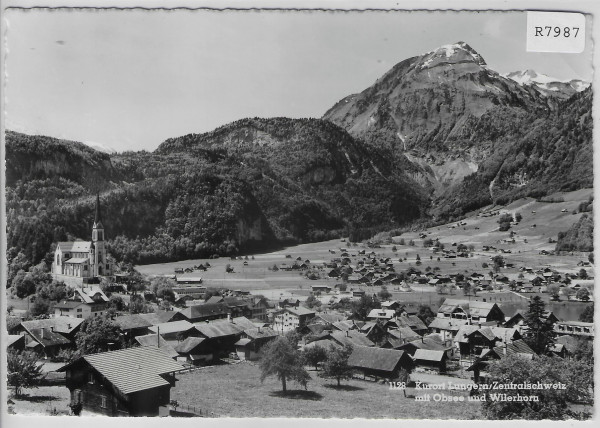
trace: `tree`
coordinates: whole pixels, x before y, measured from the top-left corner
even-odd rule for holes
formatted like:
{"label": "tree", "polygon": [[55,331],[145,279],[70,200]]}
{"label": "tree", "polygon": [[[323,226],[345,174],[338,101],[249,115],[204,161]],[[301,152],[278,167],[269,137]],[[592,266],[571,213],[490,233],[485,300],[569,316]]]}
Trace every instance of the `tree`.
{"label": "tree", "polygon": [[586,270],[582,268],[582,270],[581,268],[578,274],[578,277],[581,279],[587,279],[588,277],[587,271]]}
{"label": "tree", "polygon": [[125,303],[122,297],[117,295],[112,295],[109,300],[109,304],[110,308],[112,308],[116,311],[123,311],[125,308]]}
{"label": "tree", "polygon": [[[579,416],[568,407],[568,401],[584,401],[590,398],[593,383],[593,369],[580,362],[576,362],[543,356],[533,360],[526,359],[518,355],[515,355],[492,362],[488,365],[486,381],[485,399],[482,403],[482,414],[489,419],[550,419],[557,420]],[[494,384],[509,384],[522,385],[527,382],[534,384],[553,384],[562,383],[566,385],[566,389],[528,389],[524,388],[500,389],[494,388]],[[518,396],[538,396],[538,401],[520,401],[504,399],[495,394],[505,394],[509,397],[514,398]]]}
{"label": "tree", "polygon": [[524,334],[524,338],[528,345],[538,354],[547,354],[554,343],[555,336],[553,323],[549,321],[545,314],[545,304],[540,296],[534,296],[529,303],[529,307],[524,320],[528,328]]}
{"label": "tree", "polygon": [[147,313],[149,310],[149,308],[145,301],[144,296],[135,294],[130,297],[129,312],[132,314]]}
{"label": "tree", "polygon": [[323,371],[321,376],[325,378],[332,378],[337,380],[337,386],[339,387],[342,379],[352,379],[353,370],[352,367],[348,365],[348,359],[352,351],[352,346],[346,346],[342,348],[336,347],[332,345],[327,353],[327,357],[323,365]]}
{"label": "tree", "polygon": [[377,294],[378,298],[382,301],[386,301],[392,297],[392,293],[389,292],[387,287],[386,286],[382,286],[380,290]]}
{"label": "tree", "polygon": [[156,277],[151,279],[150,283],[151,289],[154,293],[156,297],[161,299],[166,300],[172,303],[175,301],[175,294],[172,289],[176,285],[175,281],[169,278],[163,277]]}
{"label": "tree", "polygon": [[283,394],[287,394],[287,381],[292,379],[304,387],[306,386],[311,377],[302,365],[302,357],[299,351],[290,342],[285,336],[280,336],[263,347],[261,351],[261,357],[259,361],[259,365],[261,372],[260,378],[262,383],[268,376],[276,376],[282,383]]}
{"label": "tree", "polygon": [[314,366],[316,371],[318,369],[318,364],[326,360],[327,356],[327,352],[326,349],[319,345],[307,347],[306,346],[303,352],[303,357],[306,362],[307,363]]}
{"label": "tree", "polygon": [[589,301],[590,297],[590,293],[588,289],[586,288],[581,288],[577,291],[576,295],[576,297],[578,300],[585,301]]}
{"label": "tree", "polygon": [[558,301],[559,299],[559,293],[560,289],[559,285],[555,284],[549,284],[547,288],[548,294],[551,296],[552,300]]}
{"label": "tree", "polygon": [[372,309],[377,309],[381,308],[381,304],[379,300],[367,295],[362,295],[359,301],[353,301],[352,304],[353,313],[357,318],[361,320],[365,320]]}
{"label": "tree", "polygon": [[315,308],[313,307],[321,306],[321,301],[317,299],[314,295],[311,294],[307,299],[305,303],[306,307],[310,309]]}
{"label": "tree", "polygon": [[35,353],[28,351],[19,352],[11,349],[7,351],[7,381],[8,385],[13,387],[16,396],[20,396],[23,388],[37,388],[41,380],[45,376],[42,370],[43,364],[37,364],[38,358]]}
{"label": "tree", "polygon": [[424,305],[420,305],[418,309],[417,316],[420,319],[428,326],[431,322],[436,316],[436,315],[432,310],[430,306]]}
{"label": "tree", "polygon": [[497,255],[493,257],[492,260],[494,264],[494,271],[497,272],[498,272],[501,267],[504,267],[505,263],[504,259],[501,255]]}
{"label": "tree", "polygon": [[42,315],[47,315],[50,313],[51,303],[48,299],[45,299],[39,295],[37,295],[30,310],[31,315],[35,317]]}
{"label": "tree", "polygon": [[517,214],[516,212],[514,218],[516,222],[521,222],[522,218],[522,217],[521,213],[517,212]]}
{"label": "tree", "polygon": [[80,330],[75,336],[75,342],[78,350],[84,355],[108,351],[109,347],[118,349],[122,347],[122,341],[120,335],[120,329],[112,320],[105,316],[86,318],[81,325]]}
{"label": "tree", "polygon": [[473,288],[469,282],[465,282],[463,286],[463,292],[466,296],[470,295]]}
{"label": "tree", "polygon": [[582,312],[579,317],[579,321],[584,322],[594,322],[594,305],[592,302],[592,304],[586,307]]}

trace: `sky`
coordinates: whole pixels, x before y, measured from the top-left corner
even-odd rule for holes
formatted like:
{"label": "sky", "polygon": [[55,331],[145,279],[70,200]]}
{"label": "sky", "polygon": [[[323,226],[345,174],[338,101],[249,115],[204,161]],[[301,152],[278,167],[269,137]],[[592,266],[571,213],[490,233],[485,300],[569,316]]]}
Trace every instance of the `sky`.
{"label": "sky", "polygon": [[525,50],[526,12],[415,12],[227,11],[9,10],[4,15],[8,27],[4,41],[7,47],[5,101],[5,125],[11,130],[104,145],[116,150],[153,150],[166,139],[191,133],[207,132],[232,121],[247,117],[320,117],[342,97],[365,90],[399,61],[434,50],[441,45],[465,41],[487,61],[489,67],[501,73],[530,68],[557,78],[593,80],[590,36],[583,54],[529,53]]}

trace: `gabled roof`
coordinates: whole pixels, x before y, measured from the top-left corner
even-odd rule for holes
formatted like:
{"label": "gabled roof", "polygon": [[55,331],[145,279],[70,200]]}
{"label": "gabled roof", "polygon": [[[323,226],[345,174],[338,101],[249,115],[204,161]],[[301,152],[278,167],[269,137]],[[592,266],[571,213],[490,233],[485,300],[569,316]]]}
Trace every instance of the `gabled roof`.
{"label": "gabled roof", "polygon": [[76,296],[74,297],[79,297],[82,301],[86,303],[91,304],[99,302],[105,302],[103,303],[109,302],[109,299],[104,293],[99,286],[91,286],[84,289],[79,288],[75,289]]}
{"label": "gabled roof", "polygon": [[329,335],[333,340],[342,345],[361,346],[374,346],[375,344],[364,334],[358,331],[354,330],[349,330],[344,332],[342,331],[334,331]]}
{"label": "gabled roof", "polygon": [[63,300],[64,301],[55,305],[54,306],[55,309],[73,309],[86,303],[84,303],[84,302]]}
{"label": "gabled roof", "polygon": [[60,242],[57,244],[57,248],[64,252],[89,252],[91,247],[92,241],[69,241],[67,242]]}
{"label": "gabled roof", "polygon": [[437,362],[442,361],[445,355],[445,352],[441,350],[421,349],[417,349],[414,354],[413,357],[414,360],[418,360],[433,361]]}
{"label": "gabled roof", "polygon": [[331,324],[345,320],[347,318],[343,315],[338,313],[320,313],[315,316],[315,318],[319,318],[324,321]]}
{"label": "gabled roof", "polygon": [[355,321],[351,320],[345,320],[341,321],[335,322],[331,325],[336,329],[342,331],[350,330],[354,329],[358,329],[358,325],[353,322]]}
{"label": "gabled roof", "polygon": [[462,320],[458,319],[448,318],[435,317],[429,325],[429,329],[435,328],[452,331],[459,331],[460,327],[465,325],[469,322],[466,320]]}
{"label": "gabled roof", "polygon": [[153,325],[148,321],[142,317],[138,314],[127,315],[119,316],[114,319],[114,323],[118,325],[121,330],[129,330],[139,328],[150,327]]}
{"label": "gabled roof", "polygon": [[24,340],[24,337],[26,336],[18,335],[9,335],[8,334],[7,339],[6,347],[9,347],[20,340]]}
{"label": "gabled roof", "polygon": [[278,336],[278,333],[273,330],[269,328],[255,328],[251,329],[248,329],[244,330],[244,334],[248,336],[250,338],[254,340],[263,338],[267,338],[274,337]]}
{"label": "gabled roof", "polygon": [[348,365],[353,367],[385,371],[393,371],[397,366],[404,354],[403,351],[361,346],[356,346],[353,349],[351,354],[348,359]]}
{"label": "gabled roof", "polygon": [[219,303],[224,301],[224,299],[222,296],[218,295],[213,295],[207,300],[206,300],[205,304],[214,304]]}
{"label": "gabled roof", "polygon": [[442,304],[438,310],[438,313],[450,314],[456,310],[454,309],[460,308],[468,314],[472,316],[487,317],[492,309],[496,305],[495,303],[478,301],[473,301],[457,299],[446,299]]}
{"label": "gabled roof", "polygon": [[228,314],[228,309],[227,305],[221,302],[222,303],[207,303],[200,305],[191,306],[183,309],[180,313],[189,320],[193,320],[199,318],[214,316],[220,316]]}
{"label": "gabled roof", "polygon": [[395,311],[393,310],[381,309],[372,309],[367,316],[367,318],[381,318],[390,319],[394,317],[395,315]]}
{"label": "gabled roof", "polygon": [[420,338],[421,336],[408,327],[400,327],[397,329],[389,329],[387,334],[394,338],[399,339],[403,339],[407,340],[411,339]]}
{"label": "gabled roof", "polygon": [[158,312],[139,314],[138,315],[143,318],[152,325],[156,325],[164,323],[169,322],[177,312],[175,311],[158,311]]}
{"label": "gabled roof", "polygon": [[185,339],[185,340],[174,347],[175,351],[179,353],[186,354],[191,353],[201,344],[207,340],[205,338],[189,337]]}
{"label": "gabled roof", "polygon": [[190,323],[191,322],[184,320],[176,321],[159,324],[149,327],[149,330],[155,333],[159,332],[159,334],[165,334],[182,332],[186,332],[194,328],[194,324]]}
{"label": "gabled roof", "polygon": [[501,359],[505,356],[510,356],[516,354],[522,355],[531,358],[536,353],[521,339],[513,341],[512,343],[501,345],[503,346],[497,346],[493,348],[494,353],[496,353]]}
{"label": "gabled roof", "polygon": [[160,348],[162,350],[171,357],[174,358],[179,355],[174,349],[162,336],[155,334],[148,334],[144,335],[135,337],[135,341],[142,346],[147,346]]}
{"label": "gabled roof", "polygon": [[24,321],[21,324],[24,329],[28,331],[44,328],[49,331],[53,328],[55,332],[66,334],[72,333],[84,320],[81,318],[75,318],[64,316],[57,316],[52,318]]}
{"label": "gabled roof", "polygon": [[147,346],[143,346],[84,356],[74,362],[62,367],[57,371],[63,371],[83,360],[100,373],[104,378],[118,389],[121,393],[128,394],[171,384],[160,375],[183,370],[183,366],[175,361],[161,349]]}
{"label": "gabled roof", "polygon": [[315,312],[306,308],[300,306],[296,308],[291,307],[287,307],[277,311],[278,313],[285,312],[289,312],[297,316],[304,316],[312,314],[313,314],[314,316]]}
{"label": "gabled roof", "polygon": [[195,328],[204,336],[207,338],[214,338],[233,335],[240,334],[244,329],[244,328],[233,323],[228,320],[214,320],[216,321],[204,322],[195,324]]}
{"label": "gabled roof", "polygon": [[434,350],[445,351],[452,348],[444,345],[436,335],[428,335],[430,336],[425,336],[420,339],[413,340],[401,346],[403,348],[408,348],[413,347],[417,349]]}
{"label": "gabled roof", "polygon": [[570,335],[560,335],[562,336],[558,336],[555,340],[555,343],[558,344],[564,345],[564,346],[568,352],[573,353],[579,345],[579,341],[582,340]]}
{"label": "gabled roof", "polygon": [[256,327],[254,323],[246,317],[242,316],[243,317],[235,317],[231,319],[231,322],[237,326],[242,328],[243,329],[253,329]]}

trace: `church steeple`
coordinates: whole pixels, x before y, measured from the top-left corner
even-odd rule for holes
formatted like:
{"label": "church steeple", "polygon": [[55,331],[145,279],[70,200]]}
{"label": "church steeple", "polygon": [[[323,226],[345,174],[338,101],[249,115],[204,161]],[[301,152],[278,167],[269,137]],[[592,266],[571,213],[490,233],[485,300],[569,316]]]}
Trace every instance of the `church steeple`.
{"label": "church steeple", "polygon": [[94,227],[101,224],[101,217],[100,204],[99,193],[97,193],[96,203],[95,210],[95,214]]}

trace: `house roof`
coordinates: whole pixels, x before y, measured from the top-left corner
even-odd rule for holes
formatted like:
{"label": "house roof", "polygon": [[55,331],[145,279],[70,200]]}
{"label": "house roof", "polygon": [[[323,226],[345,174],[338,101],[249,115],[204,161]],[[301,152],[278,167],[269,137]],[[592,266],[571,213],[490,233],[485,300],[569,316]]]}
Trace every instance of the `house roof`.
{"label": "house roof", "polygon": [[374,346],[375,344],[364,334],[358,331],[354,330],[349,330],[347,331],[334,331],[329,335],[333,340],[342,345],[361,346]]}
{"label": "house roof", "polygon": [[252,342],[252,340],[247,338],[243,338],[239,340],[233,345],[241,346],[244,346]]}
{"label": "house roof", "polygon": [[84,320],[81,318],[75,318],[64,316],[59,316],[51,318],[35,320],[23,321],[21,324],[24,329],[28,331],[36,329],[46,328],[49,332],[53,326],[55,332],[65,334],[69,334],[75,330]]}
{"label": "house roof", "polygon": [[284,308],[277,312],[283,312],[287,311],[297,316],[303,316],[313,314],[314,316],[315,312],[303,307],[300,306],[296,308],[288,307]]}
{"label": "house roof", "polygon": [[564,346],[567,350],[567,351],[571,353],[575,351],[579,344],[580,339],[573,337],[575,336],[567,335],[563,335],[559,336],[555,339],[555,343],[558,344],[564,345]]}
{"label": "house roof", "polygon": [[174,347],[175,351],[179,353],[187,354],[192,352],[197,347],[207,340],[205,338],[189,337],[185,339],[185,340]]}
{"label": "house roof", "polygon": [[487,317],[492,309],[496,305],[495,303],[478,301],[473,301],[457,299],[446,299],[442,304],[438,310],[438,313],[445,313],[449,314],[453,312],[456,308],[460,307],[468,314],[472,316]]}
{"label": "house roof", "polygon": [[181,332],[185,332],[190,330],[194,328],[194,324],[190,323],[191,322],[184,320],[176,321],[163,323],[159,324],[149,327],[149,330],[155,333],[159,332],[161,334],[165,334]]}
{"label": "house roof", "polygon": [[414,347],[418,349],[446,351],[446,350],[451,349],[442,343],[440,338],[436,335],[428,335],[430,336],[425,336],[420,339],[410,341],[402,346],[402,348]]}
{"label": "house roof", "polygon": [[219,303],[224,301],[224,299],[222,296],[218,295],[214,295],[210,297],[209,298],[205,303],[208,304],[212,304]]}
{"label": "house roof", "polygon": [[69,241],[67,242],[59,242],[57,247],[64,252],[89,252],[91,247],[92,241]]}
{"label": "house roof", "polygon": [[318,313],[315,318],[319,318],[326,322],[331,324],[345,320],[347,318],[343,315],[338,313]]}
{"label": "house roof", "polygon": [[414,315],[409,315],[405,313],[394,319],[390,320],[390,322],[395,322],[399,326],[403,326],[408,327],[415,330],[427,330],[427,326],[425,324],[418,316]]}
{"label": "house roof", "polygon": [[394,338],[399,339],[411,339],[420,338],[421,336],[408,327],[400,327],[397,329],[389,329],[387,334]]}
{"label": "house roof", "polygon": [[362,346],[356,346],[353,349],[351,354],[348,359],[348,365],[353,367],[362,368],[385,371],[393,371],[397,366],[405,352],[394,350]]}
{"label": "house roof", "polygon": [[269,328],[251,328],[253,329],[248,329],[244,330],[244,334],[245,334],[250,338],[256,340],[256,339],[265,338],[275,337],[279,334],[273,330]]}
{"label": "house roof", "polygon": [[221,302],[222,303],[207,303],[200,305],[191,306],[184,309],[180,312],[185,317],[190,320],[206,317],[226,315],[228,313],[228,309],[227,305]]}
{"label": "house roof", "polygon": [[417,349],[413,356],[414,361],[415,360],[435,361],[437,362],[441,361],[445,356],[445,352],[440,350],[424,349]]}
{"label": "house roof", "polygon": [[54,308],[63,309],[72,309],[84,304],[83,302],[73,301],[69,301],[65,300],[61,303],[57,303],[54,307]]}
{"label": "house roof", "polygon": [[114,323],[118,325],[121,330],[129,330],[138,328],[151,327],[153,323],[151,323],[144,318],[137,314],[127,315],[119,316],[114,319]]}
{"label": "house roof", "polygon": [[244,329],[253,329],[256,327],[254,323],[246,317],[242,316],[243,317],[235,317],[231,319],[231,322],[237,326],[238,326]]}
{"label": "house roof", "polygon": [[104,293],[99,286],[91,286],[84,289],[79,288],[75,289],[76,294],[82,301],[86,303],[91,304],[99,302],[109,302],[109,299]]}
{"label": "house roof", "polygon": [[57,371],[64,371],[69,367],[83,359],[119,390],[124,394],[128,394],[171,384],[159,375],[182,370],[183,366],[175,361],[161,349],[148,346],[141,346],[85,356],[68,365],[62,367]]}
{"label": "house roof", "polygon": [[158,311],[153,313],[137,314],[153,325],[161,324],[164,323],[169,322],[172,318],[177,312],[175,311]]}
{"label": "house roof", "polygon": [[336,322],[332,323],[333,327],[341,331],[344,331],[358,328],[358,327],[357,323],[356,325],[353,320],[345,320]]}
{"label": "house roof", "polygon": [[24,337],[26,336],[18,335],[8,335],[7,338],[6,347],[9,347],[20,340],[24,340]]}
{"label": "house roof", "polygon": [[191,272],[193,273],[186,273],[177,275],[176,281],[179,282],[202,282],[202,277],[200,274]]}
{"label": "house roof", "polygon": [[384,318],[389,319],[393,318],[395,314],[395,310],[377,309],[372,309],[367,316],[367,318]]}
{"label": "house roof", "polygon": [[[153,334],[144,335],[135,337],[135,340],[142,346],[157,347],[161,349],[171,357],[174,358],[179,355],[174,349],[161,335]],[[158,346],[156,345],[158,341]]]}
{"label": "house roof", "polygon": [[460,327],[467,324],[468,322],[467,320],[453,319],[447,318],[435,317],[429,325],[429,328],[436,328],[444,330],[455,331],[459,331]]}
{"label": "house roof", "polygon": [[516,354],[532,357],[535,353],[521,338],[510,343],[499,346],[494,347],[493,350],[501,359],[505,356],[510,356]]}
{"label": "house roof", "polygon": [[216,320],[211,322],[198,323],[194,325],[197,330],[204,336],[208,338],[214,338],[233,335],[241,333],[244,329],[243,327],[239,326],[228,320]]}

